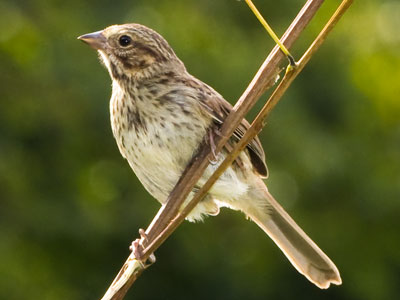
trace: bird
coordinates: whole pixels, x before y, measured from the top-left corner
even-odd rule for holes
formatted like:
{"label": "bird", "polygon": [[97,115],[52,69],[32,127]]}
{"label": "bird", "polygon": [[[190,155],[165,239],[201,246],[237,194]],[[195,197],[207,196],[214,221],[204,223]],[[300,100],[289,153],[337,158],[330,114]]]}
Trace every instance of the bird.
{"label": "bird", "polygon": [[[108,71],[112,81],[112,93],[109,106],[112,131],[120,152],[127,161],[139,180],[148,192],[162,204],[166,203],[169,194],[172,190],[205,137],[212,136],[214,130],[218,130],[227,116],[232,110],[232,105],[210,86],[190,74],[167,41],[157,32],[141,24],[132,23],[110,26],[102,30],[79,36],[78,39],[86,43],[98,52],[100,60]],[[218,215],[220,208],[225,207],[242,212],[262,229],[277,245],[296,269],[319,288],[326,289],[332,284],[340,285],[342,281],[338,269],[330,259],[295,222],[269,192],[264,182],[268,174],[264,151],[259,138],[255,137],[240,154],[234,162],[219,178],[207,194],[187,216],[188,221],[199,221],[205,217]],[[244,134],[249,127],[249,122],[243,120],[221,152],[215,156],[188,197],[189,200],[216,169],[233,146]]]}

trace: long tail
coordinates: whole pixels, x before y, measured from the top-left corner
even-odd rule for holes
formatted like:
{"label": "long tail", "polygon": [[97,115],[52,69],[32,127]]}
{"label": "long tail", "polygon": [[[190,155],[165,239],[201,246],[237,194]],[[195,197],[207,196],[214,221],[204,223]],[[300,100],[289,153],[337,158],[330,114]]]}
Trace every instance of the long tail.
{"label": "long tail", "polygon": [[268,191],[261,179],[259,187],[262,185],[262,193],[267,198],[268,204],[267,211],[260,212],[260,210],[249,209],[245,209],[245,213],[264,231],[265,231],[283,252],[296,269],[308,279],[320,288],[325,289],[329,287],[331,283],[338,285],[342,283],[340,275],[338,270],[334,263],[327,256],[307,235],[295,222],[273,197]]}

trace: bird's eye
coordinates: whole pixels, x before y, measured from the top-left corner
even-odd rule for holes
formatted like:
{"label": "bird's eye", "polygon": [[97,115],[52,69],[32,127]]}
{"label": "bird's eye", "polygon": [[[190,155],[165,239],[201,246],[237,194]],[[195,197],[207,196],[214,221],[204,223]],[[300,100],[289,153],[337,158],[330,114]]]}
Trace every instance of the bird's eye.
{"label": "bird's eye", "polygon": [[124,35],[120,37],[119,40],[119,44],[124,47],[125,47],[131,44],[131,40],[132,41],[130,37],[126,35]]}

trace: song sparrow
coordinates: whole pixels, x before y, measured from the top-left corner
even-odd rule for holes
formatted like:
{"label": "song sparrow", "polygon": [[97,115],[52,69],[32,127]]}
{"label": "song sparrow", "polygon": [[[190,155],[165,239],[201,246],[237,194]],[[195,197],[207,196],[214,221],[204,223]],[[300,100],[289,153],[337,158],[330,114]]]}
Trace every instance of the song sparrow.
{"label": "song sparrow", "polygon": [[[160,202],[165,203],[166,199],[205,136],[212,126],[219,126],[231,110],[231,106],[222,96],[209,86],[188,73],[183,63],[176,55],[165,39],[153,30],[138,24],[113,25],[103,30],[78,37],[98,51],[101,59],[107,68],[112,79],[112,92],[110,107],[112,130],[120,151],[148,192]],[[240,155],[233,165],[222,175],[209,192],[208,196],[198,204],[188,217],[189,221],[200,220],[205,215],[217,215],[220,207],[227,207],[242,211],[273,239],[297,270],[320,288],[328,288],[330,283],[341,284],[341,278],[335,265],[303,231],[274,199],[270,194],[261,178],[267,175],[264,152],[258,138],[255,138]],[[197,186],[201,186],[222,160],[232,144],[238,141],[249,126],[248,122],[243,121],[228,144],[219,156],[215,164],[210,164]]]}

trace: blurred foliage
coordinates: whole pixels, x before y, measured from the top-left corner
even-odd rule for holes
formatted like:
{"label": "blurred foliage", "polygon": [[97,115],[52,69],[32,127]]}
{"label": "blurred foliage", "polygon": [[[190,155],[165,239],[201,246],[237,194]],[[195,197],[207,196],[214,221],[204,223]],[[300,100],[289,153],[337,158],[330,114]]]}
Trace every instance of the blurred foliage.
{"label": "blurred foliage", "polygon": [[[98,30],[115,23],[136,22],[145,24],[164,35],[193,74],[213,86],[231,102],[236,101],[272,47],[272,42],[243,1],[225,0],[161,0],[111,1],[3,0],[0,4],[0,216],[0,299],[96,299],[102,295],[128,254],[129,243],[137,236],[137,229],[148,225],[159,206],[142,187],[118,152],[110,130],[108,108],[110,80],[106,71],[98,62],[95,53],[76,39],[78,35]],[[356,2],[290,89],[273,113],[261,135],[266,150],[271,175],[267,182],[272,192],[305,230],[338,265],[344,284],[321,292],[294,270],[276,246],[255,226],[238,213],[225,210],[219,216],[198,224],[185,223],[157,252],[158,262],[139,279],[126,299],[396,299],[400,291],[400,49],[400,3],[396,0],[365,0]],[[287,27],[304,2],[284,0],[277,4],[273,1],[254,1],[279,34]],[[293,50],[298,58],[340,1],[327,1]]]}

